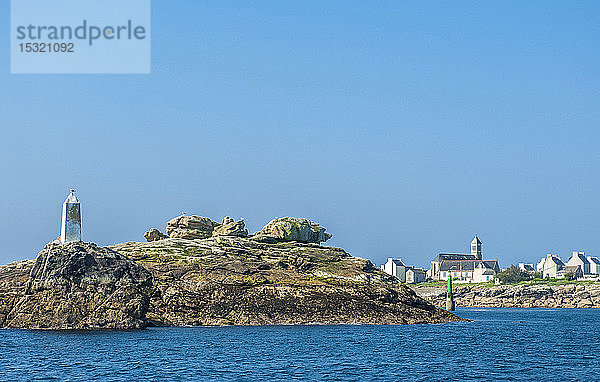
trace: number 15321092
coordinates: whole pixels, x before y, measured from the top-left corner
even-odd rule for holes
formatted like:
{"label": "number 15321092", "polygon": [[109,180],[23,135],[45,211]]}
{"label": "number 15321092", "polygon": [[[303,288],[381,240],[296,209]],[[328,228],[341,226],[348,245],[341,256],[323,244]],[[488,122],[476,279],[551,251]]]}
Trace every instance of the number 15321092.
{"label": "number 15321092", "polygon": [[74,53],[74,43],[20,43],[19,48],[20,52],[30,53]]}

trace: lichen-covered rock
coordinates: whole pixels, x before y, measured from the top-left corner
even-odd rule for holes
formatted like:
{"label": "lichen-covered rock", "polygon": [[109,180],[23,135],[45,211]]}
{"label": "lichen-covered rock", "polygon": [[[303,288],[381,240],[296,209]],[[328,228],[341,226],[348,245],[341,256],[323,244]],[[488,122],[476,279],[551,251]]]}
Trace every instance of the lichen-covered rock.
{"label": "lichen-covered rock", "polygon": [[215,222],[209,218],[196,216],[194,215],[190,216],[182,215],[170,220],[167,224],[166,233],[171,238],[180,238],[193,240],[194,239],[203,239],[211,237],[215,227],[219,226],[219,223]]}
{"label": "lichen-covered rock", "polygon": [[248,232],[246,228],[245,229],[245,224],[244,220],[235,221],[229,217],[225,217],[222,222],[220,226],[216,227],[213,232],[212,236],[227,236],[248,237]]}
{"label": "lichen-covered rock", "polygon": [[149,232],[144,233],[144,239],[145,237],[148,242],[156,241],[168,238],[168,236],[164,234],[157,229],[153,228],[148,231]]}
{"label": "lichen-covered rock", "polygon": [[259,240],[263,240],[263,237],[272,237],[279,241],[296,241],[306,243],[319,243],[324,242],[331,238],[331,234],[325,232],[325,228],[321,227],[316,223],[304,218],[296,218],[286,217],[272,220],[260,231],[255,235]]}
{"label": "lichen-covered rock", "polygon": [[36,260],[0,266],[0,327],[38,329],[126,329],[141,328],[147,325],[172,326],[302,324],[392,324],[437,323],[461,320],[457,316],[433,306],[366,260],[352,256],[338,248],[324,247],[318,244],[294,242],[261,243],[253,239],[230,236],[216,236],[205,239],[170,238],[144,243],[125,243],[106,248],[80,242],[65,245],[55,242],[46,246]]}
{"label": "lichen-covered rock", "polygon": [[324,247],[313,243],[284,242],[266,244],[247,238],[221,236],[200,240],[168,239],[150,243],[126,243],[115,245],[112,249],[137,261],[151,271],[155,279],[156,291],[152,294],[148,317],[149,321],[156,325],[193,326],[200,325],[253,325],[321,323],[326,324],[399,324],[444,322],[461,320],[451,313],[435,308],[420,298],[404,285],[391,283],[395,279],[374,266],[370,261],[352,256],[338,248]]}
{"label": "lichen-covered rock", "polygon": [[26,287],[29,279],[29,275],[34,264],[35,264],[35,260],[26,260],[5,265],[0,267],[0,328],[6,325],[7,318],[12,311],[19,300],[24,296]]}
{"label": "lichen-covered rock", "polygon": [[148,271],[133,261],[109,249],[82,242],[63,244],[55,241],[47,245],[39,254],[30,272],[28,280],[24,288],[14,291],[17,296],[9,313],[4,316],[2,326],[12,328],[45,329],[131,329],[146,327],[145,317],[149,306],[149,298],[152,288],[152,276]]}

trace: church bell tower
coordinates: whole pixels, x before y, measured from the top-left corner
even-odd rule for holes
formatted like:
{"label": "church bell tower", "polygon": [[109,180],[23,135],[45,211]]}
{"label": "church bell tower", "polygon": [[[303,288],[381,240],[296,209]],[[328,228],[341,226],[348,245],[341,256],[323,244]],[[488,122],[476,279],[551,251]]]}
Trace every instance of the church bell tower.
{"label": "church bell tower", "polygon": [[476,235],[472,241],[471,244],[471,255],[474,255],[476,259],[481,260],[482,258],[482,243],[479,239],[477,235]]}
{"label": "church bell tower", "polygon": [[63,205],[62,215],[61,232],[60,240],[62,244],[81,241],[81,218],[80,203],[75,194],[75,190],[71,188],[70,192]]}

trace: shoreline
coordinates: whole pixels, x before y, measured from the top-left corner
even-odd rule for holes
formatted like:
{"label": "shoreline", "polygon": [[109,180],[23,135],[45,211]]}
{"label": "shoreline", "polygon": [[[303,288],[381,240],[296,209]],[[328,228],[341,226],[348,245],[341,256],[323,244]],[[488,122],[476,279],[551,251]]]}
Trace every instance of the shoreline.
{"label": "shoreline", "polygon": [[[487,308],[549,308],[553,309],[566,308],[600,308],[600,282],[580,283],[575,282],[556,285],[539,283],[533,284],[499,285],[495,286],[474,284],[462,285],[455,285],[453,290],[454,298],[457,307]],[[417,295],[436,306],[444,306],[446,297],[446,288],[442,286],[420,285],[408,285]]]}

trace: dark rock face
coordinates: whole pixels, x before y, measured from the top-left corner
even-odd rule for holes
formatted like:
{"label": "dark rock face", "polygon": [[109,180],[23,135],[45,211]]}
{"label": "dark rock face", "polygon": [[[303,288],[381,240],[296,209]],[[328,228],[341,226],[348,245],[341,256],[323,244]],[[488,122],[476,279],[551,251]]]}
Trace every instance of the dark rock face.
{"label": "dark rock face", "polygon": [[149,303],[149,295],[152,289],[152,275],[141,266],[121,255],[107,248],[101,248],[93,244],[78,242],[64,245],[53,241],[40,252],[30,272],[29,278],[20,297],[15,300],[11,310],[4,318],[3,326],[13,328],[48,329],[133,329],[145,327],[145,318]]}

